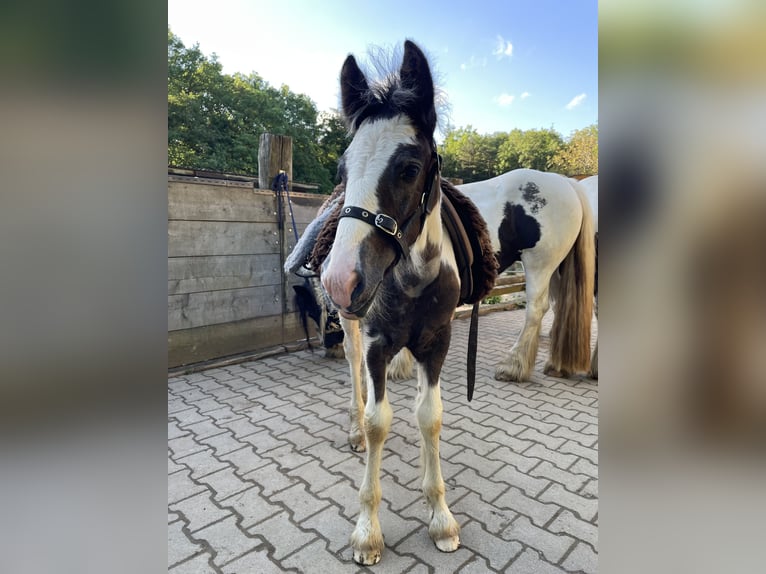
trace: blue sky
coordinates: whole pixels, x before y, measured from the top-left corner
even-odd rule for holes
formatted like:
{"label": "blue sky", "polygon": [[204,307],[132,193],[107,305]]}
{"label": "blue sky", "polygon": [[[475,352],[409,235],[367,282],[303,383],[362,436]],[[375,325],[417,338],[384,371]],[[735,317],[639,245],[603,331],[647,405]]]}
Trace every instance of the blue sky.
{"label": "blue sky", "polygon": [[257,73],[276,88],[285,83],[293,92],[307,94],[321,111],[338,107],[338,76],[345,57],[352,52],[362,65],[366,60],[369,46],[400,46],[406,38],[414,40],[429,56],[441,88],[445,90],[449,106],[448,120],[453,127],[472,126],[480,133],[552,127],[565,136],[598,120],[597,27],[597,0],[484,0],[441,2],[410,0],[219,0],[215,2],[192,0],[168,0],[168,25],[188,47],[198,42],[205,55],[217,54],[225,73]]}

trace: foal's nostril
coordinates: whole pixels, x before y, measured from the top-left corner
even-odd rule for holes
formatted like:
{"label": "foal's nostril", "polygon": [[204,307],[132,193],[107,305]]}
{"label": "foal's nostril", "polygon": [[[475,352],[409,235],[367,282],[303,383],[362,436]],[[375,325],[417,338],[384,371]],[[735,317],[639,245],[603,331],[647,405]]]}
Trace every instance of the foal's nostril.
{"label": "foal's nostril", "polygon": [[350,296],[352,302],[358,298],[364,290],[365,285],[362,276],[357,271],[353,274],[356,278],[357,282],[355,286],[351,292],[351,298]]}

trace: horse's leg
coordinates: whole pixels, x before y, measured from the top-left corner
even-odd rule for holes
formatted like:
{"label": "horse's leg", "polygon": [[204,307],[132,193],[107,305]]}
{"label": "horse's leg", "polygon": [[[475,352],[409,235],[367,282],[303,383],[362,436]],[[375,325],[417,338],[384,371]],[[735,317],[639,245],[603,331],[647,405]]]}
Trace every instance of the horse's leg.
{"label": "horse's leg", "polygon": [[381,490],[379,477],[383,445],[391,425],[392,411],[385,390],[385,362],[377,361],[374,370],[369,370],[370,360],[368,355],[367,390],[367,399],[364,415],[364,426],[367,444],[367,457],[364,478],[359,492],[360,504],[360,513],[354,530],[351,536],[351,543],[354,561],[363,565],[373,565],[379,561],[384,547],[384,541],[378,518],[378,510],[381,498]]}
{"label": "horse's leg", "polygon": [[341,317],[340,321],[344,332],[344,339],[343,344],[346,357],[349,365],[351,382],[351,395],[349,407],[349,419],[350,423],[348,440],[352,450],[359,452],[365,451],[364,408],[366,389],[362,384],[362,357],[363,353],[359,321],[347,320]]}
{"label": "horse's leg", "polygon": [[520,382],[528,379],[535,362],[538,348],[542,318],[549,308],[549,286],[555,266],[549,265],[540,265],[529,257],[525,260],[525,253],[521,257],[524,263],[526,288],[526,304],[525,323],[517,340],[505,358],[497,365],[495,375],[496,380],[515,381]]}
{"label": "horse's leg", "polygon": [[442,405],[438,375],[435,381],[428,379],[428,368],[418,364],[418,396],[416,402],[416,415],[421,435],[421,465],[423,469],[423,491],[431,510],[431,517],[429,525],[429,534],[439,550],[445,552],[455,551],[459,546],[459,535],[460,527],[448,508],[445,499],[445,488],[440,466],[439,447],[439,438],[442,422]]}
{"label": "horse's leg", "polygon": [[[598,336],[597,334],[594,350],[591,359],[591,367],[589,372],[589,376],[594,379],[598,379]],[[594,307],[596,318],[598,318],[598,297],[597,293],[594,302]]]}

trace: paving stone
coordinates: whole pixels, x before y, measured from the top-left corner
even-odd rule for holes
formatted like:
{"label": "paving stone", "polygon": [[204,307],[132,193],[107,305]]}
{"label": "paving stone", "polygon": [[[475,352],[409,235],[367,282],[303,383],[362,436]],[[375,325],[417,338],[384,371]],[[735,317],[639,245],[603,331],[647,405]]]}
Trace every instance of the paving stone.
{"label": "paving stone", "polygon": [[549,449],[546,446],[539,443],[534,443],[529,449],[524,452],[525,455],[531,457],[535,457],[552,463],[553,465],[562,470],[567,470],[576,462],[577,458],[575,455],[560,452]]}
{"label": "paving stone", "polygon": [[258,535],[269,540],[274,547],[273,558],[277,560],[281,560],[312,541],[318,538],[317,534],[304,531],[295,524],[287,511],[282,511],[266,520],[262,521],[248,529],[249,534]]}
{"label": "paving stone", "polygon": [[530,518],[535,525],[542,527],[554,516],[559,509],[559,507],[553,504],[546,504],[528,496],[519,489],[515,487],[511,487],[491,503],[499,510],[505,510],[525,515]]}
{"label": "paving stone", "polygon": [[527,548],[504,570],[508,574],[564,574],[566,571],[544,560],[541,556],[539,552],[531,548]]}
{"label": "paving stone", "polygon": [[193,406],[187,406],[186,408],[169,414],[169,418],[176,421],[180,429],[184,429],[186,426],[210,419],[200,414],[197,408]]}
{"label": "paving stone", "polygon": [[484,529],[493,534],[498,534],[504,530],[518,515],[513,509],[507,508],[500,508],[493,504],[489,504],[481,500],[475,492],[470,492],[451,505],[451,511],[456,515],[460,513],[469,516],[474,520],[480,523]]}
{"label": "paving stone", "polygon": [[594,499],[598,498],[598,479],[593,479],[588,481],[578,493],[586,498],[590,499]]}
{"label": "paving stone", "polygon": [[206,450],[192,454],[180,458],[176,457],[175,462],[181,464],[190,468],[192,472],[190,476],[194,480],[228,466],[223,462],[214,457],[211,450]]}
{"label": "paving stone", "polygon": [[218,424],[222,429],[230,431],[236,439],[240,439],[261,431],[263,430],[262,427],[254,425],[244,414],[240,413],[242,415],[234,420],[224,421]]}
{"label": "paving stone", "polygon": [[168,424],[168,431],[167,435],[168,441],[183,436],[189,435],[189,431],[182,429],[178,427],[177,421],[169,421]]}
{"label": "paving stone", "polygon": [[562,484],[569,490],[573,492],[577,492],[582,488],[584,484],[590,480],[588,476],[574,472],[573,468],[568,471],[564,471],[555,466],[551,463],[547,461],[542,461],[536,467],[529,471],[530,475],[549,479]]}
{"label": "paving stone", "polygon": [[576,442],[570,440],[561,445],[558,449],[560,452],[573,454],[586,459],[594,465],[598,465],[598,450],[595,448],[587,448]]}
{"label": "paving stone", "polygon": [[201,439],[198,440],[202,444],[213,448],[214,454],[217,457],[241,449],[246,446],[246,444],[235,439],[231,432],[227,431],[223,431],[222,433]]}
{"label": "paving stone", "polygon": [[[593,572],[597,566],[598,478],[598,384],[581,377],[562,379],[542,375],[550,340],[543,336],[531,382],[511,384],[494,380],[494,365],[502,358],[523,323],[524,311],[493,313],[482,318],[477,374],[477,396],[471,404],[465,402],[465,350],[468,321],[454,321],[452,346],[441,373],[444,410],[440,455],[448,504],[462,528],[463,547],[451,555],[439,552],[426,532],[430,511],[421,491],[420,434],[412,411],[417,388],[414,379],[388,385],[394,418],[381,463],[382,500],[379,515],[386,542],[383,560],[371,570],[354,565],[349,541],[359,510],[358,486],[363,478],[366,454],[352,452],[347,444],[349,391],[347,362],[301,351],[168,379],[168,533],[169,573],[213,572],[229,574],[251,572],[375,572],[379,574],[434,572]],[[544,318],[544,334],[549,330],[551,313]]]}
{"label": "paving stone", "polygon": [[255,549],[232,561],[221,568],[221,571],[225,574],[282,574],[286,571],[270,558],[266,549],[262,548],[255,548]]}
{"label": "paving stone", "polygon": [[480,557],[476,557],[467,564],[461,567],[457,572],[460,574],[484,574],[492,571],[489,566],[486,560]]}
{"label": "paving stone", "polygon": [[302,478],[308,485],[310,492],[316,494],[324,490],[328,487],[343,479],[342,475],[333,474],[321,467],[320,462],[313,460],[302,466],[287,472],[287,476],[294,478]]}
{"label": "paving stone", "polygon": [[461,529],[461,545],[468,549],[478,553],[488,561],[492,569],[499,570],[515,556],[521,552],[523,548],[518,542],[509,542],[483,529],[477,522],[473,521]]}
{"label": "paving stone", "polygon": [[331,501],[339,506],[343,516],[347,519],[355,521],[359,511],[359,498],[358,489],[351,482],[345,481],[341,481],[319,493],[318,497],[326,501]]}
{"label": "paving stone", "polygon": [[518,437],[524,439],[544,444],[548,449],[557,450],[566,441],[568,437],[563,438],[555,435],[556,429],[549,434],[542,433],[534,428],[529,428],[518,435]]}
{"label": "paving stone", "polygon": [[349,538],[356,523],[343,516],[339,508],[330,504],[327,507],[303,521],[301,524],[302,529],[316,531],[322,538],[327,540],[329,551],[336,554],[340,552],[348,543]]}
{"label": "paving stone", "polygon": [[218,455],[221,461],[229,462],[232,466],[236,468],[238,473],[243,476],[254,470],[269,464],[270,460],[262,457],[250,446],[243,447],[245,448]]}
{"label": "paving stone", "polygon": [[491,481],[517,487],[523,490],[528,496],[535,497],[549,484],[549,480],[534,477],[528,474],[521,472],[512,465],[505,465],[496,472],[490,479]]}
{"label": "paving stone", "polygon": [[221,507],[237,514],[241,527],[245,529],[257,524],[271,516],[283,512],[283,509],[279,505],[271,504],[258,487],[252,487],[248,489],[234,494],[226,498],[220,500],[218,503]]}
{"label": "paving stone", "polygon": [[220,508],[211,500],[211,492],[205,489],[204,491],[173,504],[169,507],[173,512],[181,513],[188,524],[188,529],[193,535],[196,531],[222,519],[227,516],[231,515],[231,512]]}
{"label": "paving stone", "polygon": [[508,488],[508,485],[501,482],[483,478],[477,474],[473,469],[467,469],[455,476],[455,482],[459,484],[469,485],[479,495],[481,499],[488,503],[495,499]]}
{"label": "paving stone", "polygon": [[517,518],[501,535],[503,539],[510,541],[515,541],[520,542],[541,552],[547,561],[555,564],[559,561],[571,547],[575,541],[571,536],[554,534],[534,525],[527,517],[522,515]]}
{"label": "paving stone", "polygon": [[210,564],[211,556],[208,552],[194,556],[194,557],[189,560],[183,562],[167,570],[169,574],[217,574],[215,569]]}
{"label": "paving stone", "polygon": [[[205,399],[209,399],[211,397],[195,386],[183,391],[175,393],[175,395],[181,397],[187,404],[191,404]],[[199,406],[196,407],[199,409]]]}
{"label": "paving stone", "polygon": [[195,441],[194,437],[191,434],[183,436],[168,441],[168,446],[172,454],[172,458],[175,460],[182,458],[191,454],[205,450],[204,446]]}
{"label": "paving stone", "polygon": [[206,420],[185,426],[185,431],[193,434],[196,440],[198,440],[224,433],[225,433],[227,429],[218,427],[212,420]]}
{"label": "paving stone", "polygon": [[[463,547],[459,547],[455,552],[447,553],[439,551],[428,534],[427,526],[423,525],[392,549],[398,554],[413,556],[437,572],[454,572],[472,557],[474,553]],[[386,554],[384,553],[382,560],[385,560]]]}
{"label": "paving stone", "polygon": [[555,533],[565,533],[589,544],[595,549],[598,545],[598,527],[590,522],[586,522],[575,516],[569,510],[564,510],[548,525],[547,529]]}
{"label": "paving stone", "polygon": [[289,488],[271,496],[271,501],[275,501],[282,502],[285,507],[292,513],[292,519],[299,523],[319,511],[329,503],[323,501],[319,501],[307,491],[305,485],[301,484],[297,484]]}
{"label": "paving stone", "polygon": [[547,490],[540,495],[540,500],[547,502],[552,502],[573,511],[576,515],[586,521],[592,521],[597,512],[599,502],[595,499],[590,499],[571,492],[567,490],[557,483],[553,483]]}
{"label": "paving stone", "polygon": [[204,486],[196,483],[189,478],[190,472],[188,468],[168,475],[168,503],[172,504],[206,490]]}
{"label": "paving stone", "polygon": [[578,459],[569,469],[571,472],[581,474],[594,478],[598,477],[598,467],[589,461],[584,459]]}
{"label": "paving stone", "polygon": [[259,539],[248,536],[238,527],[235,517],[231,516],[194,533],[196,538],[206,541],[216,552],[212,562],[219,567],[249,552],[262,543]]}
{"label": "paving stone", "polygon": [[543,420],[543,422],[550,423],[557,425],[560,427],[564,427],[574,432],[584,432],[584,430],[590,426],[585,423],[571,420],[571,419],[563,417],[556,413],[549,413]]}
{"label": "paving stone", "polygon": [[183,531],[184,521],[177,521],[168,525],[168,568],[178,563],[204,551],[204,549],[201,544],[191,541]]}
{"label": "paving stone", "polygon": [[581,571],[587,573],[596,573],[598,570],[598,557],[591,547],[583,543],[579,543],[569,555],[562,565],[570,571]]}
{"label": "paving stone", "polygon": [[237,493],[248,489],[252,487],[252,483],[245,482],[236,475],[233,468],[228,467],[207,475],[197,481],[207,486],[213,493],[213,499],[219,502]]}

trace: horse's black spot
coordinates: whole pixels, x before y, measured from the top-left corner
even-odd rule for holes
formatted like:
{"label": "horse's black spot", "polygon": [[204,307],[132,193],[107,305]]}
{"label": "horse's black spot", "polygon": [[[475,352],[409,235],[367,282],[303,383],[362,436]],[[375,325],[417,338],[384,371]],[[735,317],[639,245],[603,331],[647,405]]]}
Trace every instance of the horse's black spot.
{"label": "horse's black spot", "polygon": [[514,204],[507,202],[504,208],[504,216],[498,230],[498,236],[500,244],[500,252],[496,254],[500,267],[498,272],[501,272],[520,259],[520,255],[522,250],[534,247],[540,239],[541,235],[540,226],[537,220],[526,213],[521,205]]}
{"label": "horse's black spot", "polygon": [[528,203],[533,214],[537,214],[541,208],[547,204],[547,200],[540,196],[540,190],[536,183],[529,181],[522,187],[518,189],[523,192],[523,199]]}

